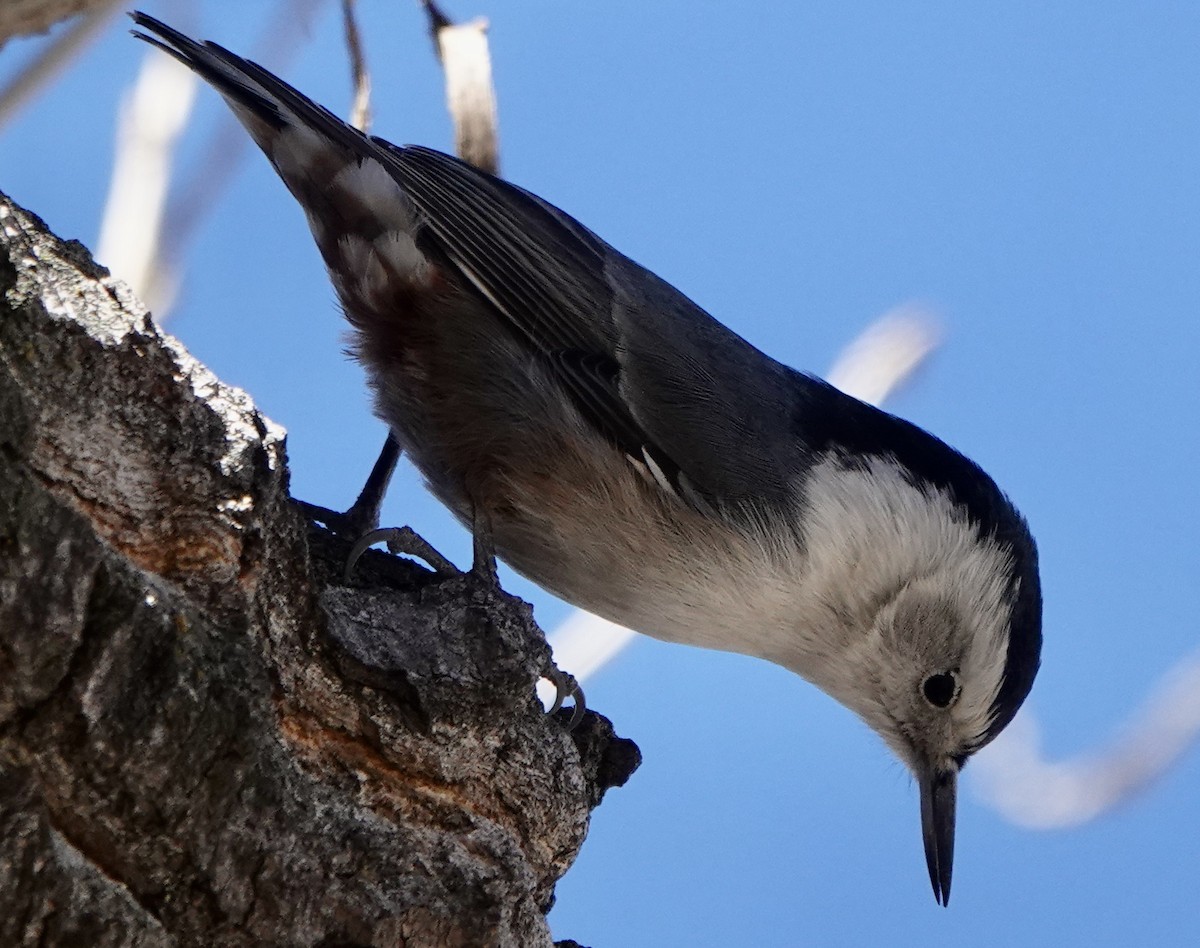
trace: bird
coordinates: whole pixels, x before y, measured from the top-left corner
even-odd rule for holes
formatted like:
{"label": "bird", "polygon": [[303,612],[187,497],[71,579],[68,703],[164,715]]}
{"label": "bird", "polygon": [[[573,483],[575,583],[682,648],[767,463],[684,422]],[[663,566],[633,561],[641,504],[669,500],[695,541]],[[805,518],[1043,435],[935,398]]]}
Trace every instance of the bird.
{"label": "bird", "polygon": [[218,91],[303,209],[352,332],[352,352],[364,366],[377,413],[433,493],[475,535],[476,568],[485,570],[492,554],[566,602],[662,640],[755,656],[788,668],[856,713],[909,769],[919,787],[923,847],[935,900],[948,905],[952,879],[958,775],[970,757],[1006,728],[1030,692],[1041,660],[1042,600],[1035,540],[1013,502],[979,466],[932,434],[771,358],[559,208],[517,186],[426,146],[400,146],[356,130],[270,72],[212,42],[198,42],[140,11],[133,34],[172,55]]}

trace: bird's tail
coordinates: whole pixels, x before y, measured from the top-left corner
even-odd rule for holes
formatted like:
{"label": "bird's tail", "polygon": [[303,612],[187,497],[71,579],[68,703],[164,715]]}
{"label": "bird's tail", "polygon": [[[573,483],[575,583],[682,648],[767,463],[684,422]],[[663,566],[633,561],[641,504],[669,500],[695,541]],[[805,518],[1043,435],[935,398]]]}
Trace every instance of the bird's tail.
{"label": "bird's tail", "polygon": [[306,128],[354,153],[361,155],[370,151],[370,140],[323,107],[257,64],[235,54],[213,42],[198,42],[151,16],[137,11],[128,14],[139,29],[132,31],[134,36],[159,48],[193,71],[220,92],[236,115],[264,151],[273,159],[271,147],[277,135],[290,128]]}
{"label": "bird's tail", "polygon": [[404,150],[365,135],[260,66],[210,42],[197,42],[145,13],[135,12],[130,17],[146,32],[134,31],[134,35],[162,49],[192,70],[221,93],[305,211],[314,236],[352,323],[359,324],[362,313],[392,306],[396,294],[424,288],[430,276],[429,263],[413,242],[420,218],[396,173],[398,157]]}

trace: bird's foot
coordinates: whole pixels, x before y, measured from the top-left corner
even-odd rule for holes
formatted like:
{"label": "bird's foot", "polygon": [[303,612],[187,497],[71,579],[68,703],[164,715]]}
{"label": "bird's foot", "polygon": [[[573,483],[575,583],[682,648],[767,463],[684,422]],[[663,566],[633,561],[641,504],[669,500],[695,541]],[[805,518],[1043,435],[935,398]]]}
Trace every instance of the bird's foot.
{"label": "bird's foot", "polygon": [[373,529],[361,535],[351,550],[347,560],[343,575],[343,581],[349,583],[354,566],[368,548],[378,542],[385,541],[389,552],[395,555],[406,555],[424,560],[435,572],[444,576],[456,576],[461,574],[460,570],[409,526],[391,528]]}
{"label": "bird's foot", "polygon": [[[424,561],[438,574],[449,577],[462,575],[460,570],[409,526],[389,528],[372,529],[361,535],[351,550],[344,570],[343,581],[349,583],[354,567],[365,551],[375,543],[385,542],[390,553],[418,558]],[[550,663],[541,675],[554,685],[556,692],[554,701],[546,713],[552,715],[557,713],[569,699],[573,699],[572,713],[565,727],[569,731],[575,730],[582,718],[586,709],[584,692],[574,677]],[[474,546],[474,560],[470,574],[486,586],[499,589],[495,558],[490,542],[490,531],[479,530]],[[301,502],[306,510],[319,511],[310,515],[330,525],[323,515],[331,512]]]}
{"label": "bird's foot", "polygon": [[346,511],[339,512],[301,500],[292,501],[309,519],[323,524],[336,535],[345,538],[359,538],[374,530],[378,524],[378,510],[368,505],[361,505],[357,502]]}
{"label": "bird's foot", "polygon": [[381,507],[390,481],[401,454],[399,443],[389,434],[365,484],[352,506],[344,512],[338,512],[303,501],[294,501],[308,517],[324,524],[337,535],[350,539],[358,539],[376,529],[379,525]]}
{"label": "bird's foot", "polygon": [[587,707],[583,689],[572,675],[562,671],[550,662],[541,676],[551,682],[556,690],[555,698],[550,708],[545,712],[549,715],[555,715],[563,706],[568,697],[574,700],[571,716],[565,727],[568,732],[573,731],[582,719]]}

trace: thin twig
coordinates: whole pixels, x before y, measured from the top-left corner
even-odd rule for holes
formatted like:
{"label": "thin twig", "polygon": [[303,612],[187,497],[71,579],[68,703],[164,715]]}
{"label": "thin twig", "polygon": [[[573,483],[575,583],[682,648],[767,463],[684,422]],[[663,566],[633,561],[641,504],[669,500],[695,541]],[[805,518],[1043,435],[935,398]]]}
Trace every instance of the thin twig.
{"label": "thin twig", "polygon": [[481,18],[462,24],[455,24],[430,0],[423,0],[435,45],[445,75],[447,104],[455,129],[456,151],[461,158],[481,169],[494,174],[499,172],[498,116],[487,37],[488,22]]}
{"label": "thin twig", "polygon": [[1106,749],[1053,762],[1043,754],[1039,727],[1034,715],[1024,710],[995,742],[979,754],[974,770],[975,788],[985,802],[1015,824],[1036,829],[1069,829],[1094,821],[1148,789],[1200,740],[1200,650],[1182,659],[1166,673]]}
{"label": "thin twig", "polygon": [[129,286],[153,312],[168,309],[176,288],[174,278],[160,266],[159,255],[166,196],[174,162],[175,145],[190,116],[197,83],[194,74],[153,50],[147,50],[134,87],[123,97],[118,118],[113,166],[97,247],[97,258]]}
{"label": "thin twig", "polygon": [[364,133],[369,129],[372,119],[370,108],[371,82],[369,72],[366,66],[361,39],[355,16],[355,0],[342,0],[343,19],[347,49],[350,57],[354,95],[350,114],[349,123]]}
{"label": "thin twig", "polygon": [[442,29],[453,25],[453,21],[431,0],[422,0],[422,4],[425,9],[430,22],[430,31],[436,54],[441,55],[438,43],[437,34]]}

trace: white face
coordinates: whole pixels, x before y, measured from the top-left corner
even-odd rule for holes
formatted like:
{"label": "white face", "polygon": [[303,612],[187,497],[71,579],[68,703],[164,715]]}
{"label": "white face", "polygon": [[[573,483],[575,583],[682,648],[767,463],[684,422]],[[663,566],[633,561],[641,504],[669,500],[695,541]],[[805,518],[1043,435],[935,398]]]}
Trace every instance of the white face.
{"label": "white face", "polygon": [[987,730],[1003,664],[1005,651],[991,647],[995,641],[993,628],[1006,610],[964,614],[963,605],[946,596],[944,589],[932,590],[928,580],[913,583],[880,609],[864,656],[872,693],[857,710],[913,770],[958,768],[979,746]]}
{"label": "white face", "polygon": [[907,585],[879,608],[862,655],[866,687],[859,696],[862,705],[856,709],[908,765],[920,786],[922,831],[928,868],[936,900],[948,905],[953,865],[957,774],[969,756],[981,746],[987,735],[1005,661],[1007,606],[983,602],[961,586],[946,586],[945,577],[923,577]]}
{"label": "white face", "polygon": [[946,905],[952,877],[957,771],[987,736],[1004,676],[1011,624],[1012,558],[1007,549],[984,537],[950,495],[930,484],[919,487],[893,459],[875,457],[848,466],[833,456],[814,466],[802,495],[803,560],[792,560],[799,581],[788,627],[771,656],[816,684],[864,719],[908,766],[920,787],[922,832],[934,897]]}
{"label": "white face", "polygon": [[805,596],[795,614],[801,633],[794,640],[808,647],[788,664],[860,715],[915,772],[927,765],[942,767],[975,749],[988,727],[1003,678],[1008,645],[1010,556],[996,544],[982,539],[963,511],[940,491],[915,487],[894,462],[874,458],[866,468],[848,469],[831,462],[818,466],[807,487]]}

